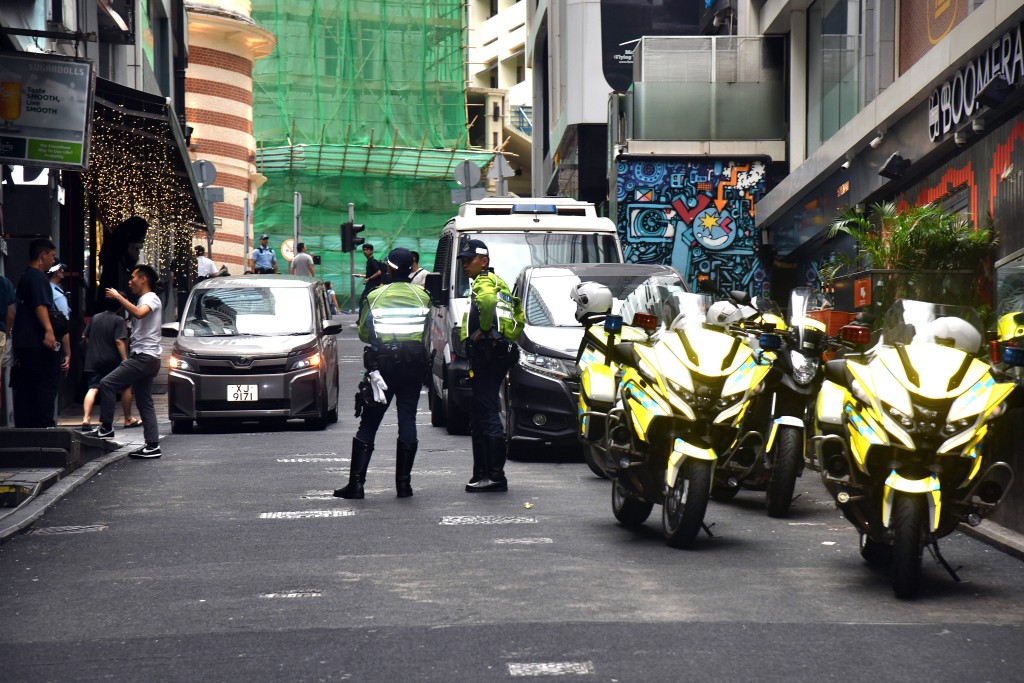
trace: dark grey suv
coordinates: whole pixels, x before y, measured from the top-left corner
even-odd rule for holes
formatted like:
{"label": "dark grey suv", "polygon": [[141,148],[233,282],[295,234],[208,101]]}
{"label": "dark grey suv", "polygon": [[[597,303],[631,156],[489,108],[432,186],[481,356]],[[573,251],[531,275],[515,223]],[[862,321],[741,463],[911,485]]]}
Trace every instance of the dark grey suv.
{"label": "dark grey suv", "polygon": [[191,432],[193,421],[302,418],[318,429],[337,421],[339,395],[336,336],[342,326],[332,321],[323,283],[310,278],[275,275],[212,278],[201,282],[192,290],[181,322],[163,325],[164,336],[176,337],[168,370],[169,415],[174,433]]}

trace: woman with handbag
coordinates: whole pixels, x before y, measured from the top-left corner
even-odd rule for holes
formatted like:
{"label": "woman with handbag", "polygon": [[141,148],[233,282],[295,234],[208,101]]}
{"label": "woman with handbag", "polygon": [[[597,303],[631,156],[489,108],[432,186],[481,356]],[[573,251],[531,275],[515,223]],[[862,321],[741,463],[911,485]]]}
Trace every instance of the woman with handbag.
{"label": "woman with handbag", "polygon": [[60,347],[51,318],[51,312],[55,310],[50,282],[46,274],[54,263],[56,247],[49,239],[34,239],[29,246],[29,266],[19,280],[16,291],[17,307],[12,333],[12,345],[14,356],[11,385],[14,390],[13,402],[15,427],[22,428],[55,427],[55,406],[60,370]]}

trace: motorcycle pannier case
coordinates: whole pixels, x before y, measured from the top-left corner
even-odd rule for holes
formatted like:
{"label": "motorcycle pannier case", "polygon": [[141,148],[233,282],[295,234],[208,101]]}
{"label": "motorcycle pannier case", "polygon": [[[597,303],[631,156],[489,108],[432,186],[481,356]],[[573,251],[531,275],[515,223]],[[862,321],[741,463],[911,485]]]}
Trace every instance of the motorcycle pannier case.
{"label": "motorcycle pannier case", "polygon": [[[616,383],[613,371],[608,366],[592,364],[584,369],[581,378],[580,405],[581,414],[585,413],[600,413],[607,414],[614,405],[615,397]],[[604,433],[605,417],[597,415],[585,414],[580,421],[581,435],[585,438],[590,439],[595,438]]]}

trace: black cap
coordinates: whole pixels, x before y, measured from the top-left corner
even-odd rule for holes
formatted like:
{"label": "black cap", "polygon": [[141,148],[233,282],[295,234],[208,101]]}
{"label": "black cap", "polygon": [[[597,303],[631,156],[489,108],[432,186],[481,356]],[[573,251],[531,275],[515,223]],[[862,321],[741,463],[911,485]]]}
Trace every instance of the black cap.
{"label": "black cap", "polygon": [[200,245],[195,247],[195,251],[197,255],[203,255],[205,252],[205,248]]}
{"label": "black cap", "polygon": [[406,272],[411,269],[413,262],[412,254],[408,249],[399,247],[392,250],[389,254],[387,260],[388,265],[400,272]]}
{"label": "black cap", "polygon": [[263,235],[262,233],[259,239],[261,240],[265,239],[269,239],[269,235],[265,233]]}
{"label": "black cap", "polygon": [[463,243],[462,251],[458,254],[458,258],[464,258],[471,259],[479,255],[489,256],[489,252],[486,245],[483,241],[475,239],[469,239]]}

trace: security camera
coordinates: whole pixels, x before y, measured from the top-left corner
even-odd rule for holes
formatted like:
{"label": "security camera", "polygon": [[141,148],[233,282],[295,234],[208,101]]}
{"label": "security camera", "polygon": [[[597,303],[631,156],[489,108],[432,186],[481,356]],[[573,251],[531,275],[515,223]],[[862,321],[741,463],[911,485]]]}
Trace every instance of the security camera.
{"label": "security camera", "polygon": [[847,159],[841,164],[841,168],[845,170],[845,169],[849,169],[850,165],[850,161],[851,160]]}
{"label": "security camera", "polygon": [[880,146],[883,141],[884,137],[884,133],[882,131],[878,131],[878,133],[875,138],[872,139],[869,144],[872,149],[876,149]]}
{"label": "security camera", "polygon": [[954,133],[954,142],[959,146],[965,146],[968,141],[968,136],[965,130],[959,130]]}
{"label": "security camera", "polygon": [[725,23],[721,15],[716,15],[713,19],[712,23],[715,28],[721,27]]}

